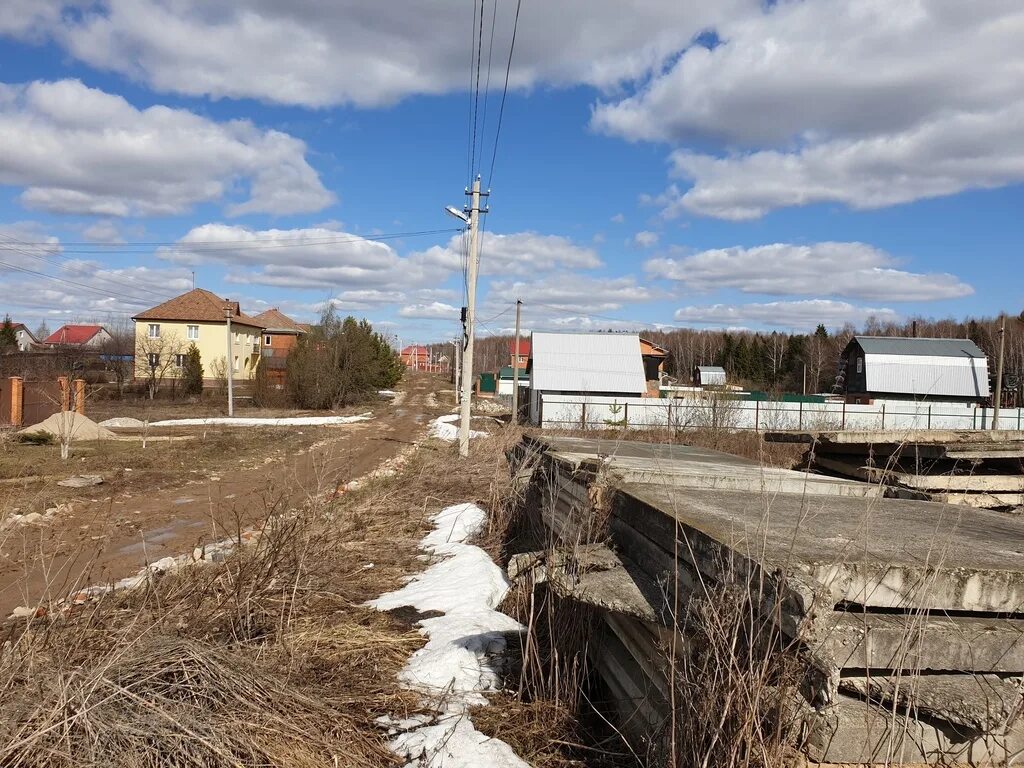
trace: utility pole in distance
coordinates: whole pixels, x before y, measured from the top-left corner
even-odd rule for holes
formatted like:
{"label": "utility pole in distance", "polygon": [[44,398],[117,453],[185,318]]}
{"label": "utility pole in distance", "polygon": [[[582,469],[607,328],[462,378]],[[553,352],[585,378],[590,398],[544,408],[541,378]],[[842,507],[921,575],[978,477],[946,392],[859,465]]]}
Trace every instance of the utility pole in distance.
{"label": "utility pole in distance", "polygon": [[1001,323],[999,331],[1000,340],[995,388],[995,397],[992,421],[992,430],[998,429],[998,423],[1001,400],[1005,341],[1005,314],[1001,318]]}
{"label": "utility pole in distance", "polygon": [[513,357],[513,382],[512,405],[512,419],[513,423],[518,423],[518,407],[519,403],[518,392],[519,366],[520,342],[520,325],[522,301],[517,298],[516,305],[515,334],[514,338]]}
{"label": "utility pole in distance", "polygon": [[226,365],[227,390],[228,402],[228,416],[233,418],[233,351],[231,329],[231,306],[225,306],[224,311],[226,322],[227,352]]}
{"label": "utility pole in distance", "polygon": [[475,335],[476,293],[479,264],[479,233],[480,197],[488,195],[480,192],[480,179],[479,174],[473,181],[471,193],[471,201],[468,212],[468,226],[470,238],[468,260],[467,291],[468,301],[466,325],[467,331],[466,347],[462,363],[462,400],[460,405],[459,452],[461,457],[468,457],[469,451],[471,404],[473,377],[473,362]]}

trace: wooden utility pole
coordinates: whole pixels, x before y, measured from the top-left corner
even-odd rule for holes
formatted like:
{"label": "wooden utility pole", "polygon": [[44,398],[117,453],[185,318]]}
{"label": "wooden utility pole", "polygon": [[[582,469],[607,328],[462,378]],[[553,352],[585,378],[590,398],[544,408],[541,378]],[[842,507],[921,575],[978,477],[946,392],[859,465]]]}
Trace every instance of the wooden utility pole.
{"label": "wooden utility pole", "polygon": [[994,407],[992,421],[992,430],[998,429],[998,421],[1001,402],[1004,359],[1005,337],[1005,316],[1001,316],[1001,322],[999,333],[1000,338],[996,377]]}
{"label": "wooden utility pole", "polygon": [[466,347],[462,365],[462,400],[460,406],[460,422],[458,435],[460,456],[468,458],[469,452],[471,405],[473,381],[473,360],[475,336],[475,317],[477,280],[479,269],[479,231],[480,199],[482,195],[480,188],[480,179],[479,174],[473,181],[469,214],[469,243],[467,289]]}
{"label": "wooden utility pole", "polygon": [[226,336],[227,346],[226,369],[228,408],[228,416],[233,418],[233,351],[231,327],[231,306],[225,306],[224,311],[226,322]]}
{"label": "wooden utility pole", "polygon": [[516,304],[515,334],[513,345],[513,382],[512,405],[512,419],[513,423],[518,423],[518,408],[519,404],[518,389],[519,367],[520,341],[520,325],[522,301],[517,299]]}

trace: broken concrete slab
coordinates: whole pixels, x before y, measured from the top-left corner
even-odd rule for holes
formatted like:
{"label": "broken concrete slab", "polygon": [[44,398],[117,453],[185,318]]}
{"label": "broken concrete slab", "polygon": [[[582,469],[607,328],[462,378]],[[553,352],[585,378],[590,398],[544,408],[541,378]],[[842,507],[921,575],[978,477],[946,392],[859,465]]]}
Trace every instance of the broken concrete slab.
{"label": "broken concrete slab", "polygon": [[839,683],[840,691],[875,702],[888,709],[911,710],[922,716],[947,722],[979,733],[990,732],[1002,733],[1016,722],[1021,713],[1022,695],[1020,678],[1006,679],[993,675],[937,674],[933,675],[881,675],[842,677]]}
{"label": "broken concrete slab", "polygon": [[920,429],[916,430],[865,430],[773,431],[765,433],[765,440],[769,442],[815,443],[822,444],[888,445],[904,445],[908,444],[929,445],[1006,443],[1024,443],[1024,430],[961,430]]}
{"label": "broken concrete slab", "polygon": [[862,764],[867,763],[885,764],[902,763],[973,765],[1002,765],[1024,746],[1024,735],[1019,727],[1011,728],[1007,734],[983,734],[939,721],[925,722],[852,697],[840,696],[836,703],[820,711],[810,723],[808,739],[805,749],[810,759],[822,763]]}
{"label": "broken concrete slab", "polygon": [[884,466],[867,466],[863,460],[815,455],[814,462],[824,468],[850,478],[855,478],[870,483],[885,484],[889,483],[902,485],[909,488],[930,492],[950,492],[954,491],[981,492],[1024,493],[1024,475],[1016,474],[992,474],[980,472],[959,474],[913,474]]}

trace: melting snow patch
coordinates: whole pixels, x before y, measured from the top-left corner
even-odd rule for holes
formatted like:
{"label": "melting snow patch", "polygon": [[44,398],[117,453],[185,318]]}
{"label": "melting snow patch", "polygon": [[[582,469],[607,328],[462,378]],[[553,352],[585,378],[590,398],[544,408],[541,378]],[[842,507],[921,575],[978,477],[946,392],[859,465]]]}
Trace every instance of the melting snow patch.
{"label": "melting snow patch", "polygon": [[487,513],[475,504],[460,504],[446,508],[433,518],[435,527],[420,543],[437,561],[401,589],[383,595],[369,604],[380,611],[409,606],[423,612],[442,612],[440,616],[419,621],[420,631],[428,637],[427,645],[414,653],[400,675],[401,682],[441,702],[438,716],[432,721],[383,722],[395,726],[391,749],[411,761],[408,765],[443,766],[447,768],[466,768],[485,765],[503,768],[526,768],[527,764],[518,758],[506,743],[484,736],[473,727],[467,708],[488,703],[482,692],[500,689],[500,666],[506,643],[506,634],[525,630],[520,623],[495,610],[510,586],[504,573],[481,548],[465,543],[485,526]]}
{"label": "melting snow patch", "polygon": [[151,422],[150,426],[155,427],[178,426],[240,426],[249,427],[272,426],[324,426],[339,425],[369,420],[373,414],[369,413],[353,416],[290,417],[273,418],[239,417],[232,418],[222,417],[173,419]]}
{"label": "melting snow patch", "polygon": [[[460,417],[458,413],[439,417],[431,421],[428,436],[451,442],[458,440],[458,428],[457,423]],[[486,433],[481,431],[471,430],[469,434],[470,438],[485,437]]]}

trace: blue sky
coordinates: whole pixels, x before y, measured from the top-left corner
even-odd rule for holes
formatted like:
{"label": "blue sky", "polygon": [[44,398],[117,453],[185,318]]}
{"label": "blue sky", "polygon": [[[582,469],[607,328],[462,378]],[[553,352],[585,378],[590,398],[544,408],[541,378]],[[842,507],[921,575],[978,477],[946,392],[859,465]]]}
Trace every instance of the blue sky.
{"label": "blue sky", "polygon": [[[996,0],[972,4],[970,12],[936,0],[897,4],[872,0],[645,2],[627,10],[612,0],[567,0],[556,14],[533,0],[523,0],[486,224],[480,291],[484,334],[510,328],[514,298],[523,299],[527,328],[564,329],[667,325],[797,330],[919,315],[936,317],[1019,312],[1024,302],[1016,269],[1024,241],[1024,82],[1015,74],[1023,64],[1024,9]],[[272,306],[309,321],[326,300],[407,340],[434,341],[455,335],[463,287],[458,233],[392,237],[397,233],[450,230],[458,223],[441,210],[464,202],[469,144],[473,1],[433,2],[400,11],[357,2],[280,4],[262,0],[182,0],[171,5],[159,0],[0,0],[0,277],[4,312],[28,324],[123,318],[197,283],[256,312]],[[487,183],[515,1],[498,0],[488,98],[479,105],[477,165]],[[486,82],[493,0],[485,0],[482,78]]]}

